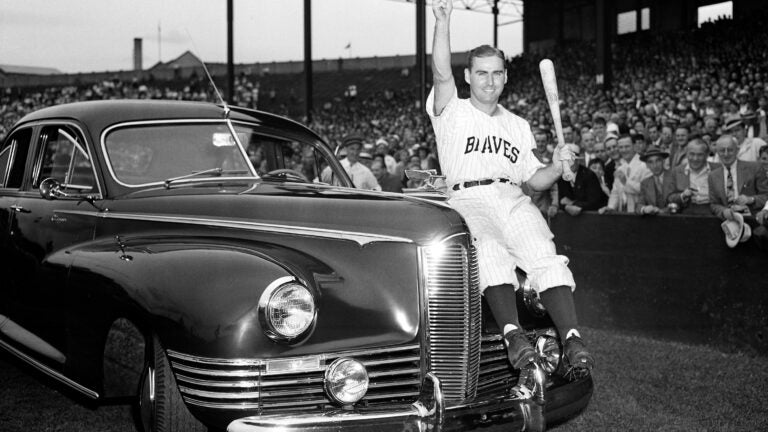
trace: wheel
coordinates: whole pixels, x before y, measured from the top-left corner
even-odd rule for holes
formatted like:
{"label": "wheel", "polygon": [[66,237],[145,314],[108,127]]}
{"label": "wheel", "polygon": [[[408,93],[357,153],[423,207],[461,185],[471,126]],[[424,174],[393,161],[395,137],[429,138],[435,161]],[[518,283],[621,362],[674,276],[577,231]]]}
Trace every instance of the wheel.
{"label": "wheel", "polygon": [[142,427],[145,432],[180,432],[184,431],[197,432],[207,432],[207,428],[194,417],[188,410],[177,387],[176,381],[165,353],[157,337],[153,336],[147,350],[147,361],[143,373],[139,395],[138,411]]}

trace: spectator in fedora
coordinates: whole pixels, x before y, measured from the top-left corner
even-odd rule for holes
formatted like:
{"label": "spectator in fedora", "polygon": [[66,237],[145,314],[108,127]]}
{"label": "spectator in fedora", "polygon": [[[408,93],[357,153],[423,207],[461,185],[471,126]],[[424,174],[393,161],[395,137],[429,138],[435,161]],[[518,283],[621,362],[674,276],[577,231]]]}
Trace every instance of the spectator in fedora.
{"label": "spectator in fedora", "polygon": [[726,134],[720,137],[717,141],[716,146],[722,165],[712,170],[709,175],[708,180],[711,212],[721,219],[734,220],[734,212],[755,214],[764,207],[768,198],[768,178],[759,163],[736,159],[739,151],[738,140],[734,136]]}
{"label": "spectator in fedora", "polygon": [[[363,146],[363,140],[362,136],[355,134],[351,134],[344,137],[342,144],[346,151],[346,157],[340,161],[342,166],[350,177],[355,187],[360,189],[377,190],[382,190],[373,174],[369,168],[360,162],[359,154]],[[326,167],[321,176],[323,182],[331,184],[332,182],[330,167]]]}
{"label": "spectator in fedora", "polygon": [[583,211],[594,211],[599,209],[606,204],[607,198],[603,193],[600,186],[600,182],[594,172],[580,163],[581,156],[579,147],[572,144],[572,149],[577,157],[571,164],[571,170],[576,175],[572,181],[567,181],[560,178],[557,182],[557,189],[560,197],[559,202],[560,208],[572,216],[577,216]]}
{"label": "spectator in fedora", "polygon": [[[747,161],[756,162],[759,157],[759,149],[767,143],[758,137],[748,137],[742,116],[737,115],[728,116],[723,127],[723,132],[732,136],[736,139],[738,152],[736,158],[743,161]],[[717,161],[720,162],[718,153]]]}
{"label": "spectator in fedora", "polygon": [[681,214],[711,215],[708,179],[710,172],[716,165],[707,162],[709,147],[701,138],[695,138],[686,145],[686,155],[687,163],[673,168],[667,172],[663,186],[667,204]]}
{"label": "spectator in fedora", "polygon": [[664,161],[669,157],[669,153],[663,151],[655,146],[651,146],[640,158],[646,165],[652,174],[651,176],[643,180],[640,185],[641,190],[636,209],[637,213],[647,215],[662,213],[666,213],[667,209],[666,203],[666,199],[663,192],[663,186],[665,174]]}

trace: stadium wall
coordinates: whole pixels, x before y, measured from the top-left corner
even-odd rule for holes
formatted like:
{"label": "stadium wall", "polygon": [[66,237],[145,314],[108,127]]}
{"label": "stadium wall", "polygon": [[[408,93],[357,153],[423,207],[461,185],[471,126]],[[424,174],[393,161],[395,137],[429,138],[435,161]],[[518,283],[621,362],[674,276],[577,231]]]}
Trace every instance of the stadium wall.
{"label": "stadium wall", "polygon": [[[715,217],[674,215],[650,217],[630,215],[599,215],[595,213],[585,213],[575,218],[560,214],[551,221],[558,252],[568,256],[577,284],[575,295],[580,324],[601,329],[616,329],[687,342],[707,344],[762,354],[768,354],[768,251],[760,249],[754,239],[731,248],[727,247],[719,220]],[[755,225],[754,218],[748,218],[750,224]]]}
{"label": "stadium wall", "polygon": [[[117,78],[127,83],[134,79],[143,81],[156,80],[162,81],[187,79],[194,75],[204,76],[203,68],[195,57],[186,52],[178,58],[142,71],[127,70],[45,75],[23,74],[0,74],[0,87],[10,87],[19,88],[47,86],[84,85]],[[313,60],[313,73],[394,69],[411,69],[415,67],[415,55],[403,56],[367,57]],[[235,65],[235,73],[251,76],[298,74],[303,73],[304,68],[303,61],[286,61],[288,62],[244,63]],[[228,66],[224,63],[205,63],[214,78],[226,76]],[[454,65],[465,65],[467,52],[452,53],[452,61]],[[431,61],[429,55],[427,61]]]}

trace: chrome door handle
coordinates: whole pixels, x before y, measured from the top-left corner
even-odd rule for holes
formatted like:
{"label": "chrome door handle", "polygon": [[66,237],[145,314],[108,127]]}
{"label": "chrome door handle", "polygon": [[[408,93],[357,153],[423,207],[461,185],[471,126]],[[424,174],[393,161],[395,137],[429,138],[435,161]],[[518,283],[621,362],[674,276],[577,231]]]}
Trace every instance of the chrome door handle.
{"label": "chrome door handle", "polygon": [[10,206],[10,209],[17,213],[30,213],[30,210],[24,208],[24,207],[15,204],[15,205]]}

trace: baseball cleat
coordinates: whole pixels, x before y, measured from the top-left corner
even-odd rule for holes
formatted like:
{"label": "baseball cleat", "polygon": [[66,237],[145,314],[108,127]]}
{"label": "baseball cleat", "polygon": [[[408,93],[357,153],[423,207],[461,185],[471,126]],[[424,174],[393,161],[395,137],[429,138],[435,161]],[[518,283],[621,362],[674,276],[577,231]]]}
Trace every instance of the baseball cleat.
{"label": "baseball cleat", "polygon": [[535,362],[537,358],[537,355],[530,342],[523,332],[519,329],[507,332],[503,337],[504,343],[507,349],[507,356],[514,369],[521,369],[531,362]]}
{"label": "baseball cleat", "polygon": [[572,336],[566,339],[564,346],[564,354],[563,356],[566,369],[565,376],[572,380],[582,379],[589,376],[594,365],[594,359],[591,354],[587,351],[586,347],[582,339],[578,336]]}

